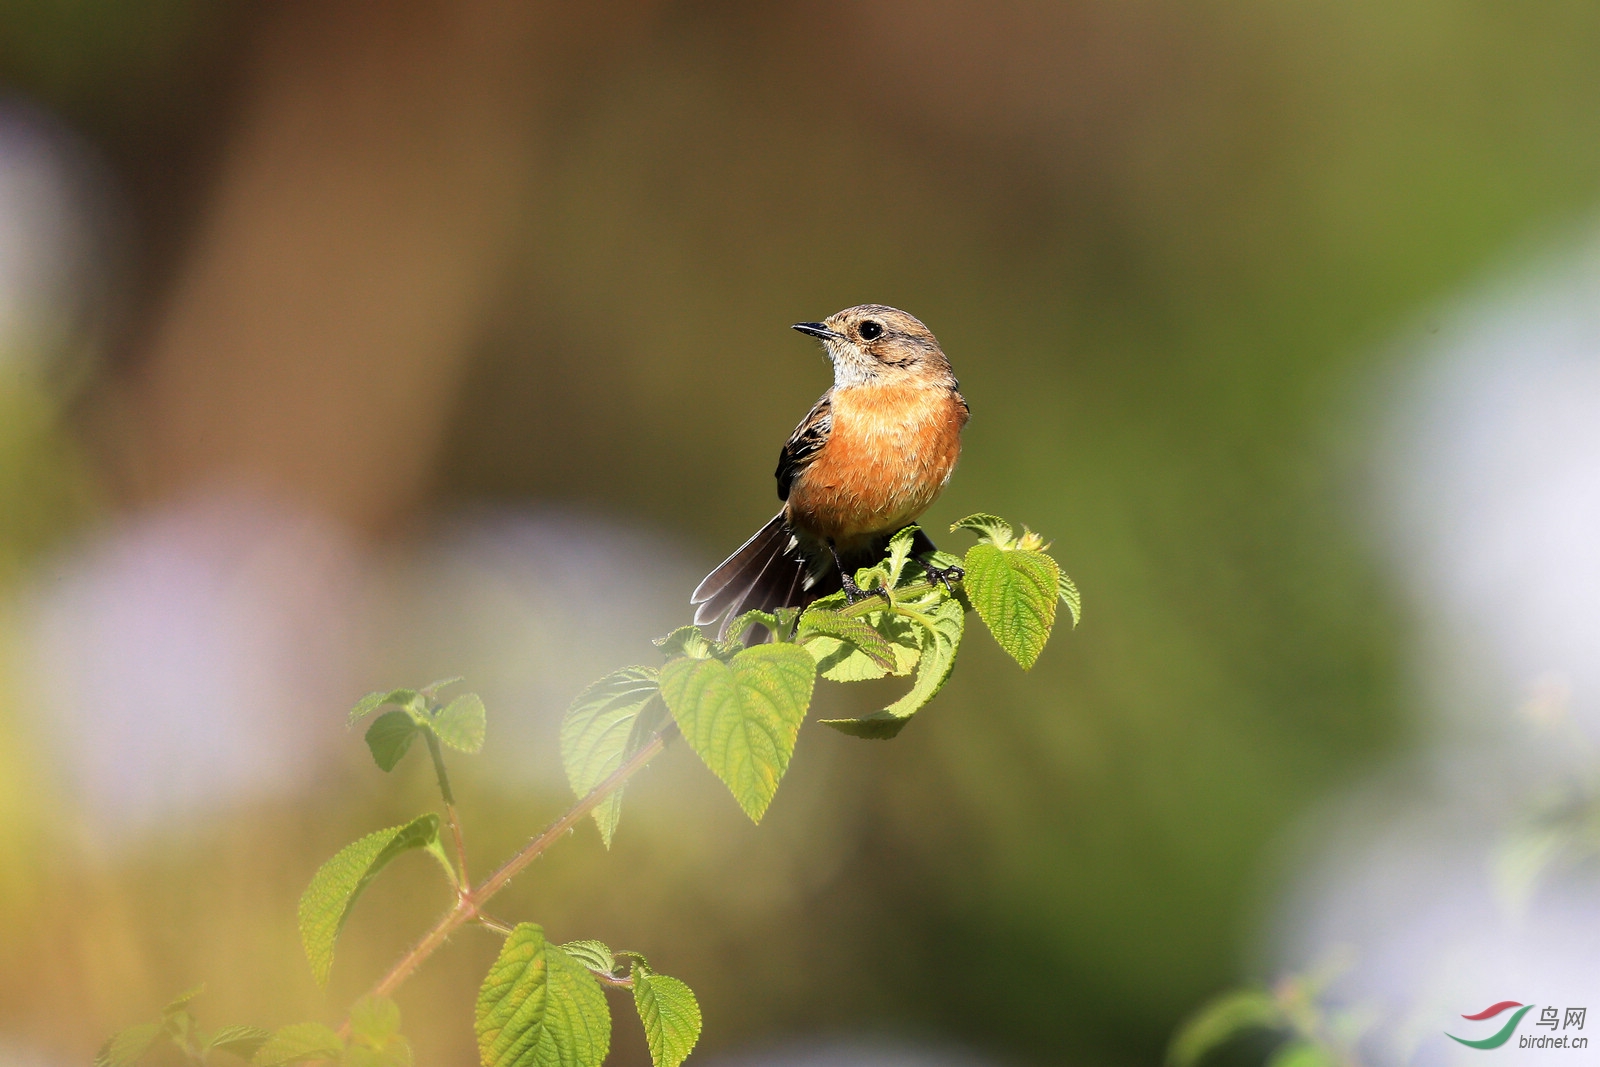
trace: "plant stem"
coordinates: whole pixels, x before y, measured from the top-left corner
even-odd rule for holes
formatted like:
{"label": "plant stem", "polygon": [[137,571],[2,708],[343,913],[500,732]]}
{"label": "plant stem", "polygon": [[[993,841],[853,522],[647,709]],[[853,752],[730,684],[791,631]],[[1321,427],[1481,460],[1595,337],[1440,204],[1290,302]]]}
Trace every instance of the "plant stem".
{"label": "plant stem", "polygon": [[471,892],[462,827],[456,810],[453,793],[443,759],[440,742],[433,731],[425,728],[421,731],[425,738],[436,774],[454,843],[458,872],[458,892],[464,894]]}
{"label": "plant stem", "polygon": [[[389,996],[460,926],[480,916],[480,909],[512,879],[587,815],[604,799],[623,785],[661,751],[669,737],[677,732],[676,724],[669,724],[651,738],[639,751],[498,869],[476,890],[462,890],[456,903],[390,970],[370,991],[371,996]],[[347,1019],[339,1031],[342,1036],[348,1036],[350,1025]]]}

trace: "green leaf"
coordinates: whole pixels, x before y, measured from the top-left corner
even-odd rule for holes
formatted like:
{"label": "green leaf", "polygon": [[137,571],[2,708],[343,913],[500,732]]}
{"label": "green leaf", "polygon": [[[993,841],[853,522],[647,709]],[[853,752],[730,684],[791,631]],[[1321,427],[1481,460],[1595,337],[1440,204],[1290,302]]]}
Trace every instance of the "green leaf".
{"label": "green leaf", "polygon": [[919,657],[916,674],[911,690],[886,708],[862,718],[820,720],[824,724],[849,735],[870,739],[889,739],[897,735],[912,715],[933,699],[944,685],[952,671],[964,631],[964,609],[959,601],[946,598],[923,614],[933,623],[932,631],[922,626],[915,627],[919,642]]}
{"label": "green leaf", "polygon": [[1081,620],[1081,597],[1075,584],[1064,572],[1060,572],[1058,566],[1059,597],[1067,606],[1072,618],[1072,625],[1074,630]]}
{"label": "green leaf", "polygon": [[1003,548],[1009,546],[1015,538],[1012,526],[1005,520],[991,514],[983,513],[976,513],[959,520],[950,527],[951,533],[964,528],[976,532],[984,541]]}
{"label": "green leaf", "polygon": [[726,632],[726,643],[730,644],[742,641],[745,634],[752,626],[759,625],[764,627],[774,635],[781,633],[779,623],[774,613],[758,610],[753,610],[742,613],[731,621]]}
{"label": "green leaf", "polygon": [[479,994],[475,1014],[475,1025],[483,1067],[599,1067],[609,1049],[610,1017],[603,991],[586,968],[561,949],[547,944],[541,926],[523,922],[513,930],[487,974]]}
{"label": "green leaf", "polygon": [[358,1001],[351,1009],[350,1020],[352,1039],[344,1054],[343,1067],[408,1067],[412,1062],[412,1050],[406,1039],[399,1034],[401,1018],[398,1006],[388,998],[369,995]]}
{"label": "green leaf", "polygon": [[919,527],[915,525],[909,525],[896,532],[889,542],[887,556],[884,562],[889,578],[888,585],[892,588],[899,586],[907,563],[911,560],[911,554]]}
{"label": "green leaf", "polygon": [[1055,607],[1059,594],[1059,569],[1054,560],[1043,552],[1024,549],[1005,550],[988,543],[979,543],[968,550],[964,562],[965,571],[964,588],[974,607],[998,642],[1025,670],[1031,668],[1047,641],[1054,621]]}
{"label": "green leaf", "polygon": [[162,1035],[163,1029],[159,1023],[143,1023],[124,1029],[109,1039],[99,1050],[94,1060],[94,1067],[131,1067],[147,1053],[155,1041]]}
{"label": "green leaf", "polygon": [[[916,629],[907,619],[885,606],[847,620],[868,625],[888,646],[894,664],[887,671],[873,658],[852,643],[827,634],[820,634],[806,639],[804,645],[818,662],[818,671],[823,677],[835,682],[849,682],[878,679],[888,675],[907,676],[918,662],[920,651]],[[813,607],[808,613],[819,610]]]}
{"label": "green leaf", "polygon": [[206,987],[205,983],[200,983],[173,998],[163,1009],[163,1016],[167,1017],[186,1010],[189,1003],[204,992]]}
{"label": "green leaf", "polygon": [[187,1005],[204,991],[205,986],[203,982],[177,996],[163,1008],[161,1026],[179,1048],[190,1054],[197,1053],[196,1042],[198,1035],[198,1022]]}
{"label": "green leaf", "polygon": [[[812,608],[802,614],[796,639],[810,651],[821,669],[824,661],[832,660],[835,665],[856,651],[877,669],[877,677],[896,672],[898,666],[895,650],[888,639],[863,618],[846,616],[832,610]],[[817,637],[826,637],[834,640],[818,642]]]}
{"label": "green leaf", "polygon": [[687,625],[675,629],[665,636],[655,639],[653,643],[668,657],[683,656],[698,659],[708,658],[713,655],[714,649],[713,643],[702,634],[697,626]]}
{"label": "green leaf", "polygon": [[1167,1056],[1168,1067],[1193,1067],[1212,1050],[1242,1032],[1253,1029],[1276,1029],[1288,1026],[1288,1022],[1278,1004],[1266,993],[1255,990],[1243,990],[1226,994],[1212,1001],[1184,1023],[1172,1039]]}
{"label": "green leaf", "polygon": [[653,973],[639,961],[632,968],[634,1001],[645,1032],[654,1067],[677,1067],[689,1055],[697,1041],[702,1027],[701,1012],[694,994],[686,984],[677,979]]}
{"label": "green leaf", "polygon": [[[569,708],[561,728],[561,756],[572,790],[581,799],[635,755],[667,721],[666,707],[659,698],[657,671],[647,667],[630,667],[613,672],[583,690]],[[608,849],[619,820],[623,790],[617,789],[591,812],[605,844]]]}
{"label": "green leaf", "polygon": [[809,652],[793,644],[760,645],[740,651],[728,661],[681,659],[668,662],[660,673],[661,693],[690,746],[727,786],[748,816],[758,823],[770,803],[787,768],[801,723],[809,706],[816,675],[816,664]]}
{"label": "green leaf", "polygon": [[415,848],[438,849],[438,815],[426,814],[405,825],[372,833],[345,847],[318,870],[300,900],[298,912],[300,932],[307,957],[319,985],[326,985],[337,939],[354,903],[369,882],[396,856]]}
{"label": "green leaf", "polygon": [[223,1028],[211,1036],[206,1046],[208,1050],[218,1050],[227,1052],[241,1059],[250,1060],[271,1035],[268,1031],[257,1027],[241,1025],[236,1025]]}
{"label": "green leaf", "polygon": [[595,940],[579,940],[562,944],[560,948],[577,961],[593,971],[598,971],[608,975],[615,974],[616,962],[611,949],[605,943]]}
{"label": "green leaf", "polygon": [[391,771],[408,750],[418,731],[418,726],[407,711],[396,710],[384,713],[373,720],[365,735],[365,741],[378,767],[385,772]]}
{"label": "green leaf", "polygon": [[468,693],[454,699],[435,715],[432,726],[438,739],[456,750],[472,754],[482,751],[486,731],[486,710],[480,697],[475,693]]}
{"label": "green leaf", "polygon": [[273,1067],[304,1062],[324,1060],[339,1060],[344,1051],[344,1043],[332,1029],[320,1023],[297,1023],[281,1027],[258,1049],[251,1062],[258,1067]]}
{"label": "green leaf", "polygon": [[389,704],[393,704],[408,707],[419,697],[418,691],[410,689],[396,689],[389,691],[377,691],[368,694],[359,701],[349,714],[348,724],[352,726],[362,718],[379,707]]}
{"label": "green leaf", "polygon": [[401,1021],[399,1006],[387,997],[368,995],[355,1002],[350,1011],[351,1034],[368,1041],[381,1044],[399,1032]]}

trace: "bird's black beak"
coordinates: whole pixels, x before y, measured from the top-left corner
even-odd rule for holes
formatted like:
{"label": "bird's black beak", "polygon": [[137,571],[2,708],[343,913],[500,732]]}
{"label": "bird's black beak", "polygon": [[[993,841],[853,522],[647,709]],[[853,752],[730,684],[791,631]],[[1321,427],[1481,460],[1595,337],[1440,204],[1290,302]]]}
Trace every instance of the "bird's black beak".
{"label": "bird's black beak", "polygon": [[823,340],[832,340],[843,339],[844,335],[834,331],[827,327],[825,323],[819,322],[800,322],[792,325],[792,329]]}

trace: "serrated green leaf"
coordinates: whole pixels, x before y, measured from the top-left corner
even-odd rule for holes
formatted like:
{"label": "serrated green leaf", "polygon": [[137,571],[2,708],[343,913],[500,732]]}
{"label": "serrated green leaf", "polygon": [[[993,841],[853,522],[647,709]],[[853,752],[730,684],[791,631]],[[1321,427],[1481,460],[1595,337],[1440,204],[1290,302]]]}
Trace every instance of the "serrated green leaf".
{"label": "serrated green leaf", "polygon": [[[561,729],[561,756],[572,790],[581,799],[635,755],[667,721],[666,706],[660,701],[657,671],[647,667],[629,667],[614,672],[587,687],[569,707]],[[608,849],[620,817],[623,790],[617,789],[591,812],[605,845]]]}
{"label": "serrated green leaf", "polygon": [[1255,990],[1243,990],[1226,994],[1210,1002],[1183,1024],[1174,1036],[1168,1049],[1167,1060],[1169,1067],[1193,1067],[1212,1050],[1236,1035],[1250,1029],[1274,1029],[1287,1026],[1288,1022],[1278,1004],[1266,993]]}
{"label": "serrated green leaf", "polygon": [[548,945],[541,926],[523,922],[512,931],[483,981],[475,1012],[475,1025],[483,1067],[599,1067],[609,1049],[610,1016],[603,992],[585,967],[558,947]]}
{"label": "serrated green leaf", "polygon": [[468,693],[457,697],[437,713],[433,720],[433,729],[440,741],[459,751],[475,754],[482,750],[486,732],[486,708],[477,693]]}
{"label": "serrated green leaf", "polygon": [[562,1067],[600,1067],[609,1052],[611,1025],[609,1006],[600,983],[582,963],[553,945],[548,952],[550,996],[547,1003],[545,1026],[555,1037]]}
{"label": "serrated green leaf", "polygon": [[616,961],[611,949],[604,943],[597,940],[579,940],[560,945],[561,949],[574,959],[591,970],[598,971],[609,975],[615,973]]}
{"label": "serrated green leaf", "polygon": [[145,1023],[126,1028],[108,1039],[98,1052],[94,1060],[94,1067],[132,1067],[148,1052],[155,1041],[162,1036],[162,1026],[157,1023]]}
{"label": "serrated green leaf", "polygon": [[438,849],[438,815],[426,814],[405,825],[369,834],[341,850],[318,870],[301,898],[298,911],[300,932],[307,957],[319,985],[326,985],[338,936],[356,900],[369,882],[396,856],[415,848]]}
{"label": "serrated green leaf", "polygon": [[402,709],[384,713],[373,720],[365,735],[365,741],[378,767],[385,772],[391,771],[406,753],[417,735],[418,727],[410,714]]}
{"label": "serrated green leaf", "polygon": [[388,691],[376,691],[368,694],[359,701],[349,714],[348,724],[352,726],[368,714],[380,707],[389,704],[394,704],[406,707],[418,698],[418,691],[411,689],[395,689]]}
{"label": "serrated green leaf", "polygon": [[709,658],[714,652],[714,644],[707,639],[697,626],[687,625],[676,628],[666,635],[653,641],[665,657],[684,656],[697,659]]}
{"label": "serrated green leaf", "polygon": [[809,706],[817,668],[810,653],[794,644],[761,645],[740,651],[728,661],[680,659],[671,661],[660,671],[661,694],[688,743],[713,773],[723,780],[747,815],[758,823],[769,805],[791,757],[798,731]]}
{"label": "serrated green leaf", "polygon": [[983,513],[976,513],[959,520],[950,527],[951,533],[964,528],[976,532],[984,541],[1003,548],[1009,546],[1015,538],[1013,528],[1009,522],[991,514]]}
{"label": "serrated green leaf", "polygon": [[1059,569],[1054,560],[1042,552],[1023,549],[1005,550],[988,543],[979,543],[968,550],[964,560],[965,576],[963,586],[973,606],[999,643],[1025,670],[1031,668],[1047,641],[1054,621],[1055,607],[1059,594]]}
{"label": "serrated green leaf", "polygon": [[187,1009],[188,1004],[194,999],[204,993],[206,987],[205,983],[200,983],[180,994],[166,1004],[162,1011],[164,1017],[176,1014]]}
{"label": "serrated green leaf", "polygon": [[773,613],[760,610],[752,610],[743,613],[730,621],[724,643],[731,645],[742,641],[746,632],[752,627],[758,625],[765,627],[770,633],[777,635],[780,631],[778,620]]}
{"label": "serrated green leaf", "polygon": [[278,1029],[257,1051],[251,1061],[257,1067],[274,1067],[305,1062],[340,1059],[344,1051],[344,1043],[332,1029],[322,1024],[307,1022],[287,1025]]}
{"label": "serrated green leaf", "polygon": [[1059,597],[1067,606],[1072,619],[1072,625],[1074,630],[1081,620],[1081,597],[1075,584],[1065,573],[1060,571],[1058,565]]}
{"label": "serrated green leaf", "polygon": [[[796,641],[807,647],[821,667],[823,660],[848,658],[848,651],[841,654],[841,646],[848,646],[849,650],[858,652],[877,668],[878,676],[895,671],[897,666],[895,651],[888,640],[864,618],[845,616],[835,611],[811,609],[802,615]],[[811,647],[817,637],[826,637],[835,639],[816,648]]]}
{"label": "serrated green leaf", "polygon": [[917,525],[910,525],[896,532],[889,541],[887,557],[884,562],[888,577],[888,585],[892,588],[897,587],[901,584],[906,565],[911,559],[911,555],[915,542],[915,536],[919,529]]}
{"label": "serrated green leaf", "polygon": [[636,963],[632,970],[635,1005],[646,1035],[653,1067],[678,1067],[692,1050],[698,1039],[702,1026],[701,1012],[694,994],[686,984],[675,978],[650,972],[647,966]]}
{"label": "serrated green leaf", "polygon": [[884,605],[881,609],[869,611],[855,618],[871,627],[888,645],[895,664],[887,672],[871,658],[849,643],[828,635],[817,635],[806,640],[805,647],[817,659],[819,675],[832,681],[849,682],[878,679],[888,675],[901,676],[909,675],[921,656],[915,627],[907,620]]}
{"label": "serrated green leaf", "polygon": [[934,624],[931,631],[921,626],[915,627],[919,642],[919,657],[915,679],[911,690],[886,708],[867,716],[849,719],[823,719],[822,723],[849,735],[869,739],[890,739],[898,734],[912,715],[934,698],[946,682],[952,671],[964,631],[964,608],[956,599],[944,599],[923,614]]}
{"label": "serrated green leaf", "polygon": [[243,1060],[250,1060],[260,1048],[271,1036],[270,1032],[256,1026],[236,1025],[223,1028],[211,1036],[206,1045],[207,1049],[227,1052]]}

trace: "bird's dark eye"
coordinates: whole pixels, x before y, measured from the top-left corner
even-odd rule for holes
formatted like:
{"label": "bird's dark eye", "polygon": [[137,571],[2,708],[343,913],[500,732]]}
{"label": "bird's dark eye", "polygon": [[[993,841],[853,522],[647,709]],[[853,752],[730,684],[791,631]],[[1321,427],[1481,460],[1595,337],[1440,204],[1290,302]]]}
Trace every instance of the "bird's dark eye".
{"label": "bird's dark eye", "polygon": [[869,342],[877,339],[883,335],[884,329],[882,325],[875,321],[868,320],[860,325],[859,332],[862,339]]}

